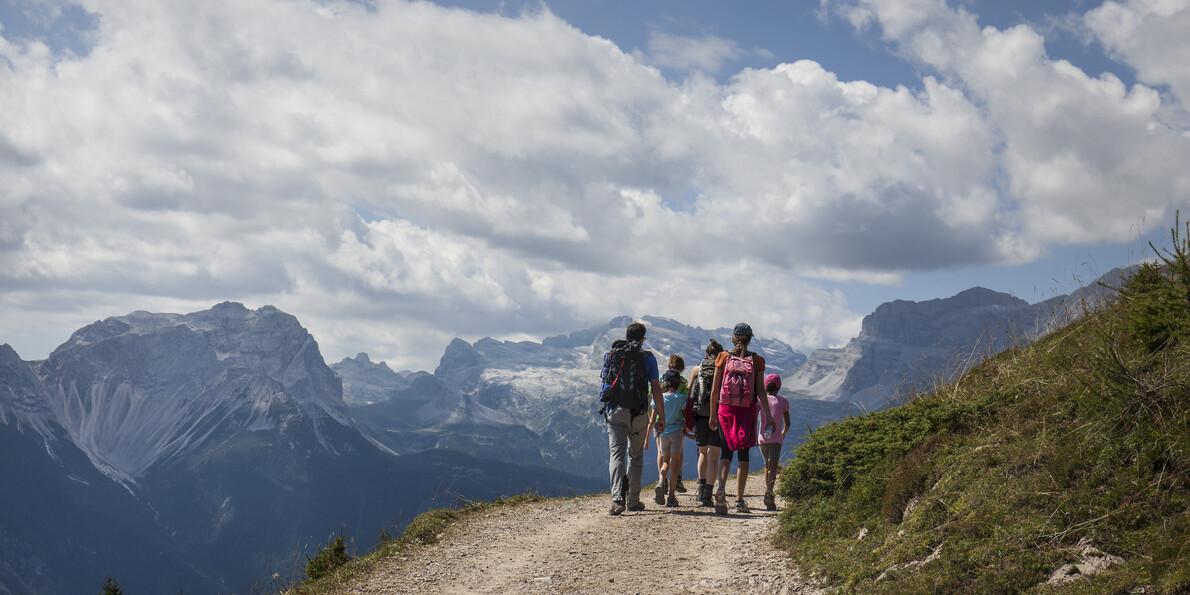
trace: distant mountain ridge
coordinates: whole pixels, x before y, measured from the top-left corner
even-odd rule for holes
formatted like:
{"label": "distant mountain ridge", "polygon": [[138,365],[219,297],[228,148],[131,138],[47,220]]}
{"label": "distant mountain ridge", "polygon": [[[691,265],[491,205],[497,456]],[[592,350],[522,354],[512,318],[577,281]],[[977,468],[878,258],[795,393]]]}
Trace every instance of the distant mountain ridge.
{"label": "distant mountain ridge", "polygon": [[1070,321],[1112,297],[1111,287],[1117,287],[1132,268],[1118,268],[1068,295],[1059,296],[1034,304],[1007,294],[980,287],[970,288],[951,297],[920,302],[895,301],[882,304],[863,320],[861,332],[843,348],[816,349],[801,367],[782,375],[784,388],[805,397],[828,401],[852,403],[864,410],[880,409],[930,387],[932,383],[957,377],[987,357],[1013,346],[1023,346],[1039,336]]}
{"label": "distant mountain ridge", "polygon": [[0,491],[0,592],[74,593],[94,591],[111,574],[130,592],[246,592],[278,571],[289,577],[303,551],[310,553],[339,529],[355,537],[357,547],[366,550],[381,527],[393,528],[434,505],[448,505],[455,494],[478,500],[531,490],[549,494],[592,490],[593,484],[574,474],[501,462],[443,450],[399,456],[361,430],[343,401],[341,381],[322,358],[316,342],[294,317],[269,306],[252,311],[239,304],[222,303],[206,311],[183,315],[139,312],[88,324],[42,362],[24,362],[7,346],[0,347],[0,481],[7,487]]}

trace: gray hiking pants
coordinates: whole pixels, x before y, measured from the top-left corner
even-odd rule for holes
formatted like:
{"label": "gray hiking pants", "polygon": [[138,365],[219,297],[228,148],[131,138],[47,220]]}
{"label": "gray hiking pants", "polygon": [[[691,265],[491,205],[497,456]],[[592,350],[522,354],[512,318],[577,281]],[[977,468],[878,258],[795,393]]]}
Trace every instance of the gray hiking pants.
{"label": "gray hiking pants", "polygon": [[[626,408],[617,407],[606,416],[610,455],[609,468],[611,493],[613,501],[621,501],[626,496],[625,504],[630,506],[640,502],[641,483],[645,441],[648,437],[648,417],[645,412],[633,417]],[[627,478],[629,486],[623,485]]]}

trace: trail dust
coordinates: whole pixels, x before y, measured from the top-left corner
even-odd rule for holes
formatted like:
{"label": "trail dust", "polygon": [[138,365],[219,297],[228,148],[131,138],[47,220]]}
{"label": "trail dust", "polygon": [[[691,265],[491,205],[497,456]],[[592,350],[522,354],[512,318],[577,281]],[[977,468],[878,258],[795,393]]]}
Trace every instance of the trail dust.
{"label": "trail dust", "polygon": [[[679,507],[668,508],[654,503],[652,489],[641,491],[646,510],[609,516],[610,497],[606,494],[538,502],[484,512],[456,524],[436,543],[389,562],[341,589],[337,594],[420,593],[705,593],[738,592],[816,595],[828,592],[799,574],[789,563],[786,555],[771,544],[779,512],[764,511],[762,501],[763,483],[759,476],[751,475],[745,495],[752,512],[716,515],[712,508],[698,506],[693,484],[688,494],[678,494]],[[735,477],[728,478],[728,504],[734,504]]]}

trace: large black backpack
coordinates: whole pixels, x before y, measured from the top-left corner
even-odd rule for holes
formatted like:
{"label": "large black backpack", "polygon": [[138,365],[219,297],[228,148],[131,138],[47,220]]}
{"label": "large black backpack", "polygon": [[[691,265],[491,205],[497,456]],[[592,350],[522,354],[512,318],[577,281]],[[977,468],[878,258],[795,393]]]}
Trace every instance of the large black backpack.
{"label": "large black backpack", "polygon": [[710,400],[713,386],[713,382],[715,367],[715,359],[707,357],[703,360],[698,369],[698,373],[694,384],[690,389],[690,397],[693,401],[695,412],[698,416],[709,417],[710,413]]}
{"label": "large black backpack", "polygon": [[645,357],[648,352],[641,350],[639,342],[621,339],[613,342],[611,349],[605,356],[602,376],[601,401],[606,404],[613,404],[628,409],[634,416],[645,411],[648,399],[649,381],[646,372]]}

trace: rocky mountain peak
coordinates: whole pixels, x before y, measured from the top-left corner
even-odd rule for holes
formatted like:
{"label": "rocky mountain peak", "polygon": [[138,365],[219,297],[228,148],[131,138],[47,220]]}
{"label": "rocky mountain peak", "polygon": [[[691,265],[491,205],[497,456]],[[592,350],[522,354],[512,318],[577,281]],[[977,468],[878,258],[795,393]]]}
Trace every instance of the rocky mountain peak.
{"label": "rocky mountain peak", "polygon": [[449,385],[463,392],[469,392],[475,388],[482,370],[480,357],[472,346],[461,338],[455,338],[447,346],[434,373],[434,375]]}
{"label": "rocky mountain peak", "polygon": [[360,352],[355,358],[345,358],[331,367],[342,380],[344,400],[349,405],[364,405],[388,400],[397,391],[403,388],[405,383],[403,375],[393,372],[385,362],[372,363],[368,354]]}
{"label": "rocky mountain peak", "polygon": [[184,315],[137,312],[100,321],[79,330],[38,367],[38,375],[46,381],[49,405],[72,438],[100,467],[109,466],[134,479],[153,465],[199,447],[207,441],[245,431],[271,431],[294,427],[293,420],[302,419],[317,428],[319,419],[328,418],[341,425],[353,425],[342,398],[342,382],[326,364],[312,336],[293,317],[270,306],[251,311],[239,303],[225,302],[205,311]]}

